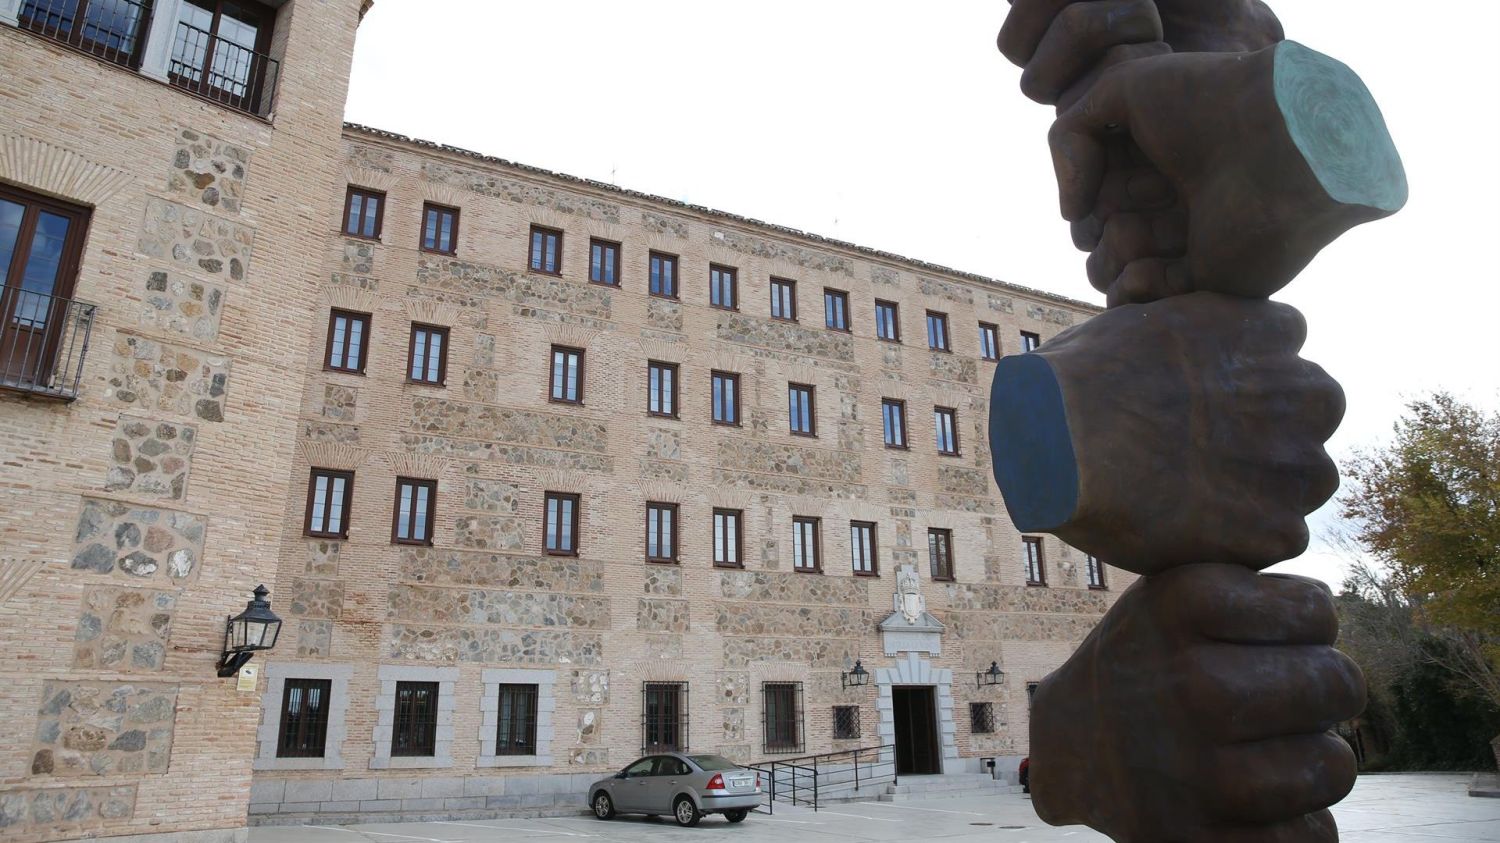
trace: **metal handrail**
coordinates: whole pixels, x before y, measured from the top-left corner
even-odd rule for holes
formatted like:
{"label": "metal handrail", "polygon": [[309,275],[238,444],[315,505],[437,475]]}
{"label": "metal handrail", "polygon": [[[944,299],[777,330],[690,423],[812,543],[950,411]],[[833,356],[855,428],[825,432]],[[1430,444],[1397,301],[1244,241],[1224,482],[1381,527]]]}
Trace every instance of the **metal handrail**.
{"label": "metal handrail", "polygon": [[97,307],[93,304],[37,293],[14,287],[0,288],[0,388],[69,401],[77,398]]}
{"label": "metal handrail", "polygon": [[272,109],[280,63],[266,55],[255,51],[184,22],[179,22],[174,39],[168,75],[173,84],[218,103],[259,116],[266,116]]}
{"label": "metal handrail", "polygon": [[[769,785],[766,791],[768,813],[774,814],[775,804],[780,801],[796,806],[809,805],[816,811],[820,809],[824,789],[828,787],[852,784],[855,790],[885,781],[895,784],[899,782],[894,743],[877,747],[861,748],[788,759],[775,759],[745,766],[768,775]],[[862,764],[870,771],[861,778]],[[810,777],[810,783],[801,782],[802,777]],[[890,768],[885,772],[877,772],[882,768]]]}
{"label": "metal handrail", "polygon": [[149,8],[146,3],[133,0],[89,0],[85,5],[76,0],[25,0],[18,11],[19,27],[116,64],[132,68],[138,65],[143,32],[149,19]]}

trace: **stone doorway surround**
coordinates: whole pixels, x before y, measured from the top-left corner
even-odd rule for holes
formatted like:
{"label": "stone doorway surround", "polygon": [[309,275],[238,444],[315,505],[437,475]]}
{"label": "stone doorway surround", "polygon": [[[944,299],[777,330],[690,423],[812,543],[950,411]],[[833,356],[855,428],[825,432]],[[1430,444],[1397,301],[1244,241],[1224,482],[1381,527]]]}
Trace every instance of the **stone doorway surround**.
{"label": "stone doorway surround", "polygon": [[876,669],[875,674],[877,690],[878,735],[882,746],[894,745],[896,741],[893,694],[894,686],[928,686],[936,688],[936,696],[941,765],[943,773],[958,771],[959,755],[956,740],[956,727],[953,713],[952,674],[951,669],[937,669],[927,660],[915,653],[906,653],[893,667]]}

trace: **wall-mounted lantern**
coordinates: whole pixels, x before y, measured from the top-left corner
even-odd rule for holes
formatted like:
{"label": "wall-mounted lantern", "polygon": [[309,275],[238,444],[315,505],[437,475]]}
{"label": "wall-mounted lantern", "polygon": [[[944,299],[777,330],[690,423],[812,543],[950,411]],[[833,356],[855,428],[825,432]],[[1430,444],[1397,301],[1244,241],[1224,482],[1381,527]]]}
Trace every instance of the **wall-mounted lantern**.
{"label": "wall-mounted lantern", "polygon": [[272,649],[275,645],[282,625],[281,619],[271,611],[267,598],[269,591],[262,584],[254,590],[254,599],[248,601],[245,610],[227,621],[224,651],[217,665],[218,677],[232,677],[250,660],[254,652]]}
{"label": "wall-mounted lantern", "polygon": [[869,672],[863,667],[862,661],[857,660],[853,670],[842,674],[843,687],[846,689],[852,687],[863,687],[867,685],[869,680]]}
{"label": "wall-mounted lantern", "polygon": [[976,686],[980,689],[1002,685],[1005,674],[999,667],[997,662],[993,662],[988,670],[980,672],[976,674]]}

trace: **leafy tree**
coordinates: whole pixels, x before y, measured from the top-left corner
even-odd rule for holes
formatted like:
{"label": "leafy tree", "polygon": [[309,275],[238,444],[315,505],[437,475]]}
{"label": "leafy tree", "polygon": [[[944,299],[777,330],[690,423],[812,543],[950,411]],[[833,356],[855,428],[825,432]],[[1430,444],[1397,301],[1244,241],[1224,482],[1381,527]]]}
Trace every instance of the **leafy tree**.
{"label": "leafy tree", "polygon": [[[1351,539],[1390,573],[1388,579],[1357,569],[1354,584],[1374,606],[1385,606],[1385,623],[1401,627],[1400,612],[1409,612],[1408,630],[1397,634],[1402,646],[1380,656],[1438,666],[1456,681],[1457,688],[1500,710],[1500,413],[1486,413],[1443,392],[1409,404],[1405,416],[1395,424],[1393,441],[1381,448],[1358,453],[1344,466],[1349,483],[1339,499]],[[1494,749],[1500,760],[1499,738]]]}

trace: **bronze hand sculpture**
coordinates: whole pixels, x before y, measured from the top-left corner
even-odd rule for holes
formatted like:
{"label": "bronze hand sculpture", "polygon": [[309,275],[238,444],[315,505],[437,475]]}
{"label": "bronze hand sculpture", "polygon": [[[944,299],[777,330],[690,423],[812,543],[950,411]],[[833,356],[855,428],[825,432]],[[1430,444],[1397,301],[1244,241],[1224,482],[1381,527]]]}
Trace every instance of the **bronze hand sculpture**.
{"label": "bronze hand sculpture", "polygon": [[1306,549],[1305,516],[1332,496],[1338,476],[1323,447],[1343,416],[1343,393],[1319,367],[1298,357],[1306,326],[1294,309],[1266,301],[1346,229],[1396,212],[1407,198],[1404,172],[1379,110],[1352,70],[1282,37],[1280,23],[1259,0],[1015,0],[999,42],[1003,53],[1024,68],[1023,91],[1060,109],[1050,137],[1064,210],[1095,287],[1107,293],[1110,310],[1026,355],[1004,358],[995,371],[990,424],[995,473],[1013,519],[1022,531],[1048,531],[1112,564],[1142,574],[1068,663],[1041,683],[1032,720],[1031,782],[1037,811],[1048,823],[1085,823],[1124,843],[1294,843],[1338,840],[1329,807],[1348,793],[1356,774],[1351,752],[1328,728],[1362,710],[1365,688],[1358,669],[1332,647],[1338,629],[1327,588],[1305,580],[1254,573]]}

